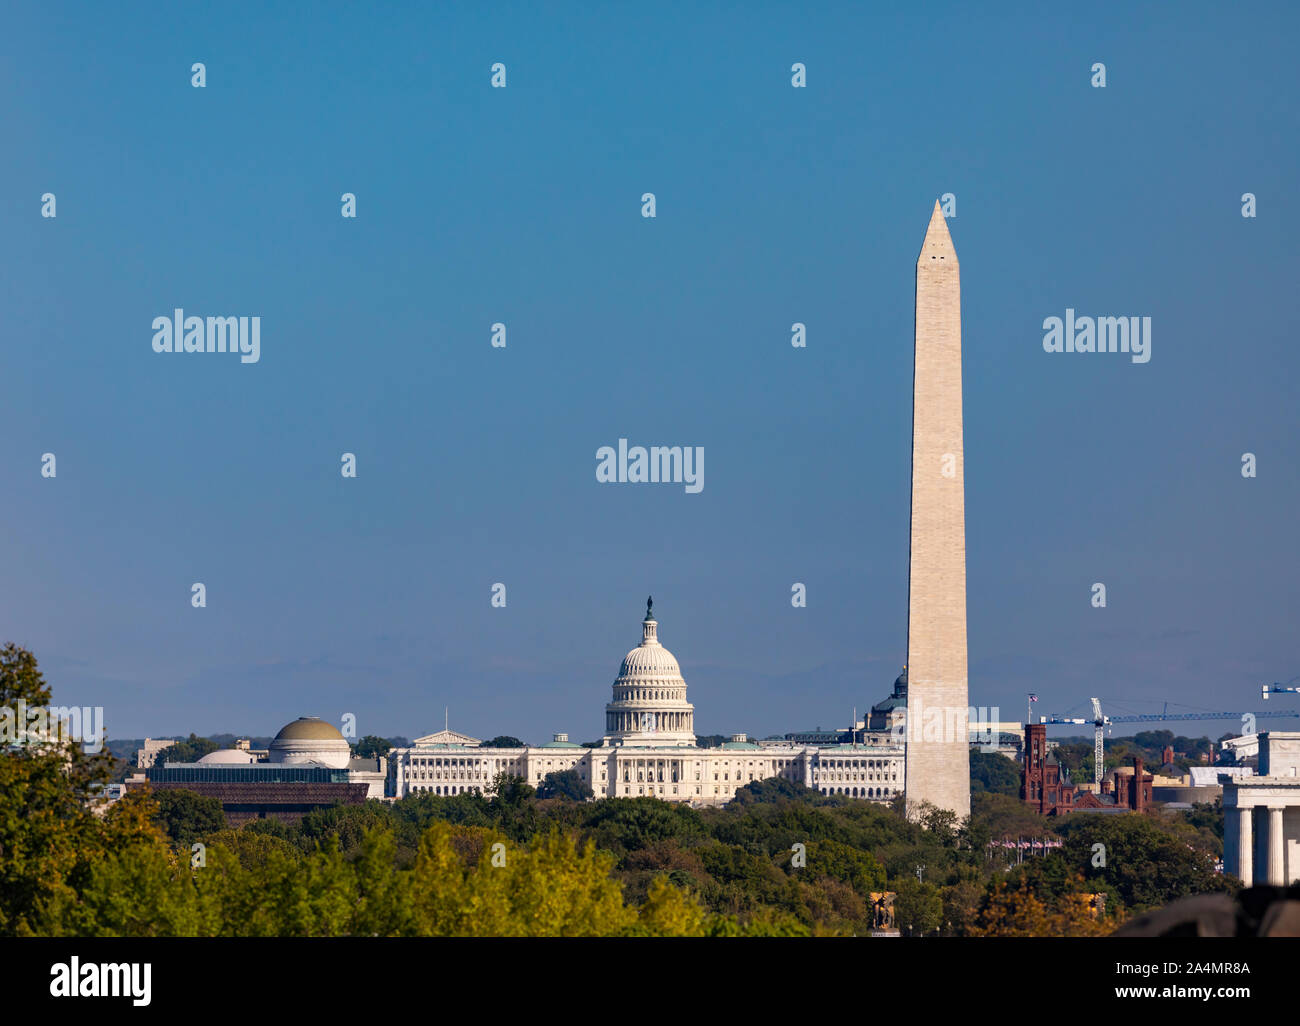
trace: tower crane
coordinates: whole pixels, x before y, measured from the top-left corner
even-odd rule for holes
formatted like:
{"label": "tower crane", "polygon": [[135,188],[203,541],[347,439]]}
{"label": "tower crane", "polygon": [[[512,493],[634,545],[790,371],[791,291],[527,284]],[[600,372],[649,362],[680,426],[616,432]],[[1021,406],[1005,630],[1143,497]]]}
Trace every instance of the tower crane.
{"label": "tower crane", "polygon": [[1271,685],[1262,685],[1262,698],[1268,701],[1270,694],[1289,693],[1295,693],[1300,694],[1300,686],[1295,686],[1291,684],[1285,685],[1275,683]]}
{"label": "tower crane", "polygon": [[1094,697],[1091,701],[1094,714],[1093,719],[1052,717],[1044,716],[1040,717],[1040,722],[1044,724],[1075,724],[1082,725],[1091,724],[1095,727],[1094,740],[1094,783],[1100,788],[1103,762],[1104,742],[1104,729],[1112,721],[1102,714],[1099,699]]}

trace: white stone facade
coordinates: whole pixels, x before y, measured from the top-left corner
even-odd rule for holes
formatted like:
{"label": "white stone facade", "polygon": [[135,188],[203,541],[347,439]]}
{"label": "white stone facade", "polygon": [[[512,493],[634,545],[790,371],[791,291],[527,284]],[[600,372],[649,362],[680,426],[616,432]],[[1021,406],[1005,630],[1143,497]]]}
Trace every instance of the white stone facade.
{"label": "white stone facade", "polygon": [[652,797],[701,805],[724,804],[749,782],[780,777],[827,794],[837,794],[880,801],[891,801],[903,788],[904,760],[902,746],[872,745],[794,746],[732,742],[717,748],[636,746],[491,748],[438,744],[416,745],[390,752],[390,791],[396,799],[425,790],[440,796],[489,791],[494,777],[503,772],[521,778],[536,788],[551,771],[576,770],[597,797]]}
{"label": "white stone facade", "polygon": [[719,747],[703,748],[695,744],[693,708],[686,700],[686,685],[674,656],[657,641],[657,623],[647,609],[641,645],[628,654],[613,685],[613,699],[606,707],[606,733],[599,747],[582,747],[559,733],[549,744],[522,748],[484,748],[476,739],[447,730],[416,739],[410,747],[390,751],[390,797],[399,798],[422,791],[440,796],[489,791],[493,780],[503,771],[537,788],[551,772],[575,770],[597,797],[651,797],[700,805],[724,804],[735,796],[738,789],[753,781],[780,777],[821,792],[878,801],[890,801],[904,789],[904,749],[887,734],[866,738],[867,743],[818,746],[775,742],[754,743],[741,734]]}
{"label": "white stone facade", "polygon": [[145,769],[153,767],[160,753],[166,749],[176,744],[176,740],[158,740],[145,738],[143,748],[137,750],[136,757],[136,768]]}
{"label": "white stone facade", "polygon": [[1270,732],[1259,734],[1259,774],[1253,777],[1223,778],[1223,802],[1225,813],[1225,870],[1237,876],[1248,886],[1255,884],[1287,885],[1300,879],[1300,732]]}

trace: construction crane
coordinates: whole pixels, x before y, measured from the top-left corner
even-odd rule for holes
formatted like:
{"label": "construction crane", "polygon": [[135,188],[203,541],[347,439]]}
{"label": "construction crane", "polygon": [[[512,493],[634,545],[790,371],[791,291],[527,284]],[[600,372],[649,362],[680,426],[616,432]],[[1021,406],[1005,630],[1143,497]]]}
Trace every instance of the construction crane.
{"label": "construction crane", "polygon": [[1115,716],[1108,719],[1111,723],[1205,720],[1231,720],[1242,721],[1244,717],[1249,716],[1256,718],[1300,718],[1300,711],[1228,711],[1212,712],[1172,713]]}
{"label": "construction crane", "polygon": [[1091,724],[1095,727],[1094,742],[1094,783],[1100,788],[1103,762],[1104,742],[1104,729],[1111,721],[1102,714],[1099,698],[1091,698],[1094,714],[1093,720],[1079,718],[1067,718],[1042,716],[1039,721],[1044,724],[1075,724],[1082,725]]}
{"label": "construction crane", "polygon": [[1100,789],[1104,759],[1104,729],[1111,722],[1102,712],[1099,699],[1094,697],[1090,699],[1093,707],[1095,732],[1094,739],[1094,784]]}
{"label": "construction crane", "polygon": [[[1092,698],[1093,719],[1040,716],[1040,723],[1055,725],[1062,724],[1094,725],[1094,782],[1100,787],[1104,752],[1104,728],[1116,723],[1210,720],[1232,720],[1243,722],[1246,715],[1255,719],[1268,718],[1300,718],[1300,711],[1273,711],[1237,712],[1233,711],[1180,713],[1169,713],[1167,701],[1161,714],[1125,714],[1113,716],[1104,716],[1098,698]],[[1286,691],[1300,693],[1300,687],[1288,687],[1276,684],[1272,686],[1273,693]],[[1269,686],[1265,686],[1265,699]]]}
{"label": "construction crane", "polygon": [[1300,694],[1300,686],[1293,686],[1292,684],[1284,685],[1277,683],[1270,685],[1262,685],[1262,698],[1268,701],[1270,694],[1289,693],[1293,693]]}

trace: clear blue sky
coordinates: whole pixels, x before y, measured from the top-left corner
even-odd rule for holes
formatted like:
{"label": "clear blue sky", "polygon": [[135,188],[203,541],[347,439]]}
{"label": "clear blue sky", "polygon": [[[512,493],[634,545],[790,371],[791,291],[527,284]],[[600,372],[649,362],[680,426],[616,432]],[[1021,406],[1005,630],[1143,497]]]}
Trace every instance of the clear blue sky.
{"label": "clear blue sky", "polygon": [[[1099,694],[1136,709],[1153,700],[1227,709],[1260,709],[1259,684],[1298,675],[1296,349],[1297,13],[1293,5],[1174,4],[1083,9],[841,4],[521,5],[9,5],[0,16],[0,481],[0,636],[34,649],[60,703],[104,705],[109,736],[272,731],[294,716],[356,714],[360,733],[419,735],[450,721],[473,735],[599,737],[610,686],[653,592],[663,641],[680,659],[701,733],[831,727],[886,695],[905,657],[914,264],[935,197],[956,194],[951,230],[962,266],[971,701],[1022,719],[1027,690],[1059,712]],[[174,309],[262,317],[261,360],[153,353],[151,320]],[[595,450],[618,440],[705,447],[705,490],[596,483]],[[1153,359],[1043,353],[1042,320],[1065,312],[1153,317]],[[792,322],[808,324],[808,349],[789,346]],[[358,454],[357,480],[339,476],[342,452]],[[358,219],[340,217],[341,193],[357,194]],[[507,64],[507,89],[488,87],[494,61]],[[808,88],[790,88],[792,62],[806,63]],[[494,321],[508,324],[507,348],[488,345]],[[207,88],[190,87],[192,62],[207,63]],[[1241,453],[1257,454],[1258,478],[1242,479]],[[1241,218],[1241,193],[1258,196],[1258,218]],[[190,608],[193,581],[207,585],[207,609]],[[1107,64],[1107,89],[1089,86],[1094,61]],[[57,454],[57,479],[40,477],[43,452]],[[807,609],[790,606],[794,581],[808,585]],[[57,194],[57,219],[39,216],[44,192]],[[657,194],[657,219],[639,216],[645,191]],[[1089,604],[1094,581],[1108,586],[1107,609]],[[489,606],[496,581],[507,585],[507,608]]]}

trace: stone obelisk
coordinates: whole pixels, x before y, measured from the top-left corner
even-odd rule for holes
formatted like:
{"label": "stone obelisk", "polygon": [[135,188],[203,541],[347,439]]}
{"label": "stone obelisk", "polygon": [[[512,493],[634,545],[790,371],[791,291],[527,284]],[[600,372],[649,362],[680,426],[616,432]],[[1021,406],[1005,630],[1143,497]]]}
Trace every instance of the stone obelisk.
{"label": "stone obelisk", "polygon": [[936,202],[916,268],[914,386],[910,536],[905,796],[910,815],[915,815],[923,801],[966,818],[970,811],[960,297],[958,261],[941,206]]}

